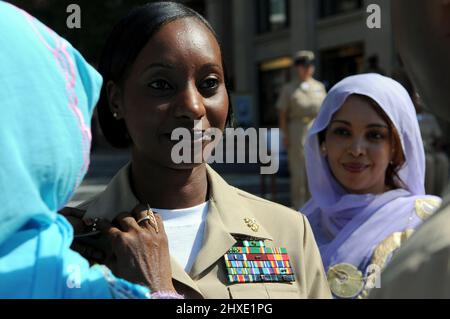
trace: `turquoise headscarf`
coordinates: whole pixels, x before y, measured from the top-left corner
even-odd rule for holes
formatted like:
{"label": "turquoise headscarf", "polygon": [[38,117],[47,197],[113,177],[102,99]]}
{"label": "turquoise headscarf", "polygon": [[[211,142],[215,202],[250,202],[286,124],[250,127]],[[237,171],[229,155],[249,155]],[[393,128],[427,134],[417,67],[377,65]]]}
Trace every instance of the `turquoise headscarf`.
{"label": "turquoise headscarf", "polygon": [[88,262],[78,254],[70,250],[74,230],[64,217],[58,216],[57,211],[66,203],[82,180],[88,168],[91,137],[90,128],[92,112],[98,98],[102,81],[101,77],[68,42],[25,12],[0,0],[0,298],[99,298],[145,296],[149,291],[145,288],[133,285],[113,277],[105,267],[89,268]]}

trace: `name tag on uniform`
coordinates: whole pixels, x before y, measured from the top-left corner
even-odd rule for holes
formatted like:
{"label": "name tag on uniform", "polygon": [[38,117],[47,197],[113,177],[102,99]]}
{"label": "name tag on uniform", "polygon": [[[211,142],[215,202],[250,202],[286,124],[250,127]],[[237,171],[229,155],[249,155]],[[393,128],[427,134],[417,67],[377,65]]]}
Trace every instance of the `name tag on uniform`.
{"label": "name tag on uniform", "polygon": [[228,251],[224,256],[228,279],[229,283],[271,282],[294,282],[295,280],[288,254],[286,248],[275,248],[265,247],[264,241],[242,241]]}

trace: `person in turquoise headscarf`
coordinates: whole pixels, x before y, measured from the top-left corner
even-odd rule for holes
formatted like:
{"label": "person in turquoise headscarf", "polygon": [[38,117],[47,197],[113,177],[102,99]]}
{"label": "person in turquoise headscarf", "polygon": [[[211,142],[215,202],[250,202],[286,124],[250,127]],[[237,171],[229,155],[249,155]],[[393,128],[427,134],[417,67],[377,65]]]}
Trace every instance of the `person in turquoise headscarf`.
{"label": "person in turquoise headscarf", "polygon": [[127,233],[128,243],[121,229],[99,221],[100,229],[123,243],[116,255],[119,262],[135,265],[133,279],[142,286],[115,277],[105,266],[90,267],[88,262],[70,248],[73,238],[73,229],[66,219],[56,212],[66,203],[82,180],[88,168],[91,137],[90,124],[93,108],[98,98],[102,81],[101,77],[70,44],[27,13],[0,0],[0,203],[0,298],[178,298],[172,285],[169,256],[167,246],[158,249],[157,262],[152,263],[150,257],[137,253],[139,247],[154,240],[164,240],[165,233],[163,227],[157,236],[149,232],[127,216],[126,223],[135,227]]}

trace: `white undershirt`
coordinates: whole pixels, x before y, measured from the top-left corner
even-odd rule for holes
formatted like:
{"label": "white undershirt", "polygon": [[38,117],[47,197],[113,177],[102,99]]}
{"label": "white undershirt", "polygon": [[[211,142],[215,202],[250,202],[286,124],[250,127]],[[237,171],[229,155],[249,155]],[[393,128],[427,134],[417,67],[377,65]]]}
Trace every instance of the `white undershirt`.
{"label": "white undershirt", "polygon": [[168,239],[169,249],[171,256],[177,260],[187,273],[189,272],[194,262],[201,247],[203,239],[205,221],[209,206],[209,201],[208,201],[199,205],[189,208],[168,210],[164,209],[152,208],[153,211],[159,214],[164,222],[164,226]]}

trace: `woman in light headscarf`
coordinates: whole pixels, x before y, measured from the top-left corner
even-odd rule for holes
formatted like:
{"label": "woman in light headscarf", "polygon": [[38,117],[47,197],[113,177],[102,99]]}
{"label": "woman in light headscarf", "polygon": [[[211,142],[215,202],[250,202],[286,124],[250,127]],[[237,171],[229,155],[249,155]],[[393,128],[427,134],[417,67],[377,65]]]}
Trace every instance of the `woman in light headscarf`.
{"label": "woman in light headscarf", "polygon": [[[0,0],[0,151],[0,298],[174,298],[170,274],[170,264],[167,245],[159,250],[159,263],[152,263],[149,258],[129,245],[121,245],[122,252],[116,254],[119,261],[126,262],[134,272],[137,281],[149,287],[154,283],[167,289],[167,293],[151,291],[146,287],[133,284],[113,276],[106,267],[98,266],[91,268],[86,260],[69,248],[73,238],[73,229],[66,219],[56,213],[69,199],[85,174],[89,165],[90,133],[90,122],[93,108],[98,98],[102,81],[100,76],[69,43],[22,10]],[[132,233],[126,233],[129,238],[133,237],[135,247],[161,238],[156,236],[145,235],[136,227]],[[123,232],[100,221],[100,228],[120,241]],[[164,230],[159,235],[165,236]]]}
{"label": "woman in light headscarf", "polygon": [[441,202],[439,197],[424,195],[424,176],[425,166],[423,145],[413,104],[406,90],[394,80],[377,74],[364,74],[349,77],[336,84],[325,99],[318,116],[308,135],[305,147],[308,180],[312,197],[301,210],[309,219],[319,246],[330,286],[335,297],[342,298],[366,297],[369,289],[377,286],[380,271],[390,259],[394,251],[401,246],[419,224],[437,209]]}

